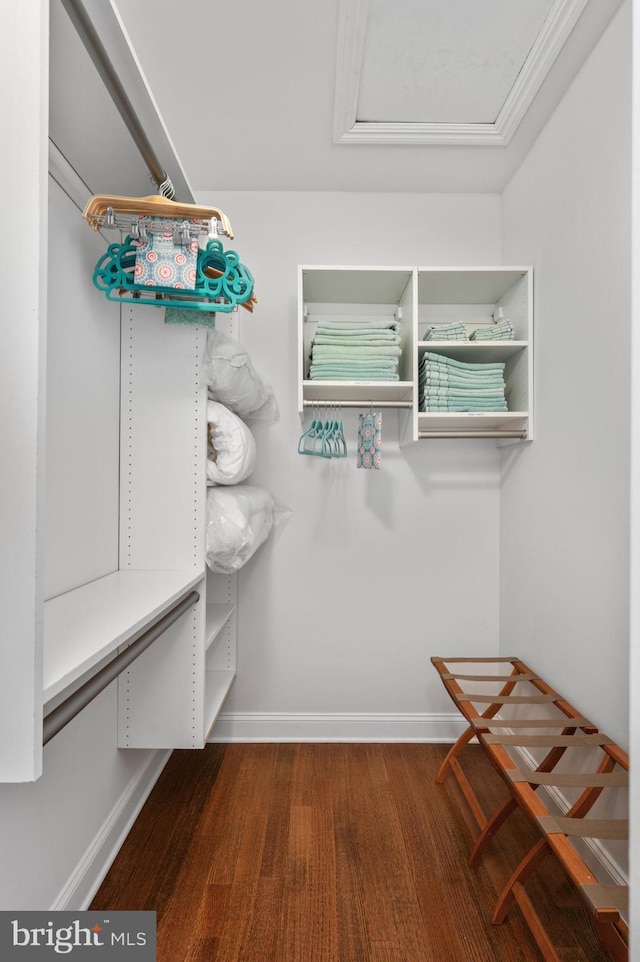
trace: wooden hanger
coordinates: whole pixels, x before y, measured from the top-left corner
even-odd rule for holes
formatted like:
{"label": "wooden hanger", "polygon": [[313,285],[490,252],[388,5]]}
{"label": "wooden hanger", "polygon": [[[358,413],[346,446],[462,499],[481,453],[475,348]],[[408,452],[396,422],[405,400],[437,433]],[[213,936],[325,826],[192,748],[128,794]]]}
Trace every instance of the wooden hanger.
{"label": "wooden hanger", "polygon": [[110,208],[115,213],[150,216],[162,218],[197,220],[210,220],[214,217],[218,222],[218,232],[230,238],[234,236],[229,220],[220,209],[190,204],[182,204],[159,195],[151,195],[139,198],[135,198],[112,195],[95,195],[87,202],[82,215],[96,231],[102,226]]}

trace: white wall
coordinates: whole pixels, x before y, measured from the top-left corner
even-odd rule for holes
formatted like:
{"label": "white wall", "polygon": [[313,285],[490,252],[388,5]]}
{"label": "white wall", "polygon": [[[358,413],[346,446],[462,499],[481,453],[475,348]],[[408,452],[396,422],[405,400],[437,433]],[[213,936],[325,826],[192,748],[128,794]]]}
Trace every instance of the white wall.
{"label": "white wall", "polygon": [[504,453],[500,524],[500,631],[502,651],[521,651],[544,676],[555,681],[571,701],[625,747],[628,743],[629,595],[630,218],[630,3],[624,4],[502,196],[503,260],[535,265],[536,441]]}
{"label": "white wall", "polygon": [[114,682],[44,748],[43,776],[33,784],[0,784],[0,910],[80,909],[86,907],[166,761],[168,753],[116,749],[117,686]]}
{"label": "white wall", "polygon": [[230,216],[236,238],[232,244],[255,275],[258,304],[253,316],[240,311],[241,338],[261,373],[273,384],[282,415],[278,423],[253,428],[258,444],[257,468],[250,482],[264,486],[295,512],[285,528],[239,572],[238,677],[213,737],[233,737],[448,737],[452,732],[450,704],[427,658],[434,653],[495,651],[498,631],[498,453],[493,441],[433,441],[398,449],[396,411],[384,411],[381,471],[356,470],[354,443],[358,411],[342,412],[350,451],[347,459],[338,462],[300,456],[296,448],[301,429],[296,396],[297,343],[296,264],[491,264],[499,262],[499,198],[492,195],[416,195],[225,193],[200,194],[199,201],[216,203]]}

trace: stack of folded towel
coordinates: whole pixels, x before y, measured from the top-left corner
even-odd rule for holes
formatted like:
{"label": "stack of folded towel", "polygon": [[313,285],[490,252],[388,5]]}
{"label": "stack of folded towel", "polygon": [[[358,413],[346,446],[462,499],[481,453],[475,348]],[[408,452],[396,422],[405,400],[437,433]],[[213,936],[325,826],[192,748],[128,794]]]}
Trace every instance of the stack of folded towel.
{"label": "stack of folded towel", "polygon": [[427,412],[437,411],[464,412],[483,411],[490,412],[507,411],[505,396],[504,363],[467,363],[426,351],[421,361],[419,371],[420,399],[420,410]]}
{"label": "stack of folded towel", "polygon": [[468,340],[468,335],[465,327],[463,323],[458,321],[447,324],[435,326],[429,326],[426,331],[424,336],[424,340]]}
{"label": "stack of folded towel", "polygon": [[510,340],[514,339],[514,331],[509,319],[504,319],[498,323],[475,329],[470,336],[470,340]]}
{"label": "stack of folded towel", "polygon": [[310,378],[329,380],[399,380],[398,369],[399,358],[401,354],[399,324],[394,320],[371,319],[361,322],[322,321],[318,325],[311,348]]}

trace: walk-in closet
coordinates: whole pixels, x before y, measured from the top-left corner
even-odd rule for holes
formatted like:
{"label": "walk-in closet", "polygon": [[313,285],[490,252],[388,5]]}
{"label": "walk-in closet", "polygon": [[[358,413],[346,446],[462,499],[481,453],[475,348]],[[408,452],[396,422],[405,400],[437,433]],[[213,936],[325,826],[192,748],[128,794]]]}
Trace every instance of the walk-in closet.
{"label": "walk-in closet", "polygon": [[[638,727],[638,378],[637,312],[639,3],[635,0],[540,0],[522,5],[505,2],[244,0],[225,8],[199,0],[26,0],[5,11],[1,48],[4,185],[1,564],[0,593],[0,912],[81,912],[103,897],[115,906],[128,852],[148,851],[149,876],[194,896],[159,901],[203,928],[187,954],[163,932],[159,962],[197,961],[215,948],[255,962],[246,945],[267,930],[265,951],[299,962],[331,931],[317,958],[339,962],[437,959],[418,935],[437,891],[417,883],[440,836],[448,837],[433,863],[455,873],[473,908],[470,932],[494,958],[514,959],[501,931],[530,959],[626,958],[598,939],[547,950],[520,897],[529,876],[499,897],[519,859],[481,862],[493,836],[482,810],[513,791],[519,837],[533,845],[540,830],[563,879],[559,823],[531,821],[565,815],[631,822],[631,839],[583,836],[576,849],[607,892],[632,891],[617,921],[637,956],[635,733]],[[559,705],[587,746],[606,744],[579,805],[571,751],[558,765],[570,789],[526,781],[526,763],[550,776],[566,746],[548,763],[521,745],[504,754],[500,731],[479,724],[459,686],[470,685],[487,720],[504,708],[474,687],[502,677],[504,666],[535,686],[534,712]],[[243,940],[194,886],[230,893],[240,876],[251,886],[256,915]],[[366,822],[390,825],[386,835],[367,829],[376,897],[350,870]],[[480,787],[477,799],[444,758],[460,736]],[[549,942],[562,938],[562,904],[553,911],[555,877],[541,865]],[[567,876],[567,931],[580,929],[580,872]],[[277,845],[288,838],[296,871],[276,882]],[[326,899],[320,917],[301,902],[305,879]],[[260,926],[286,903],[288,936]],[[216,876],[197,839],[216,838]],[[170,868],[157,825],[184,862]],[[599,923],[616,915],[605,900],[593,908]],[[461,950],[438,929],[452,959]],[[517,710],[509,738],[525,725]],[[227,841],[219,811],[230,812]]]}

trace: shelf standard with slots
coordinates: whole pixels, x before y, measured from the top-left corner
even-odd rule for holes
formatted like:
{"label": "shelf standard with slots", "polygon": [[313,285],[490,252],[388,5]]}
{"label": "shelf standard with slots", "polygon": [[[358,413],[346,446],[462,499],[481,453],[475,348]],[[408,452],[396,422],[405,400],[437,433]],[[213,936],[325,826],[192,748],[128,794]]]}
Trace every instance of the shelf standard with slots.
{"label": "shelf standard with slots", "polygon": [[[299,341],[298,361],[300,418],[316,404],[398,405],[399,444],[409,444],[427,437],[493,437],[501,444],[515,439],[533,439],[533,315],[532,270],[528,267],[391,267],[301,266],[298,270]],[[399,320],[402,352],[399,362],[399,381],[319,380],[309,378],[311,347],[318,321],[345,322],[366,321],[376,318]],[[419,366],[426,351],[469,363],[504,362],[506,412],[421,412]],[[513,340],[424,340],[428,328],[461,321],[469,338],[474,329],[488,329],[498,317],[510,318],[514,334]]]}

